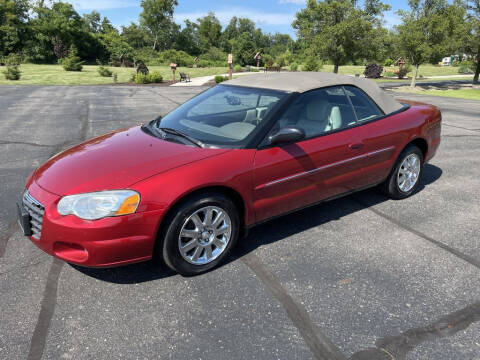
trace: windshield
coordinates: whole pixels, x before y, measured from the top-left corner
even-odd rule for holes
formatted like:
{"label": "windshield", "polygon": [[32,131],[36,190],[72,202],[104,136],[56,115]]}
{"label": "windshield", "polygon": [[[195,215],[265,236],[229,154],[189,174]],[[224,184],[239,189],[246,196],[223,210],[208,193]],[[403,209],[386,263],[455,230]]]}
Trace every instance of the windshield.
{"label": "windshield", "polygon": [[278,91],[223,85],[218,85],[193,98],[168,114],[155,125],[159,128],[174,129],[207,145],[236,147],[246,145],[258,127],[286,94]]}

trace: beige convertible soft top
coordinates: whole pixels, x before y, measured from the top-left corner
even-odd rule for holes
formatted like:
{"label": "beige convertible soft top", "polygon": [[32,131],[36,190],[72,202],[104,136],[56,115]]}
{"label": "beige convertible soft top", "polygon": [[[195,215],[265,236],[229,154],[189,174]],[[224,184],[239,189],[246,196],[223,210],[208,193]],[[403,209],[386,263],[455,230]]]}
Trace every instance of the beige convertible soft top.
{"label": "beige convertible soft top", "polygon": [[225,82],[224,84],[284,91],[289,92],[297,92],[301,93],[324,87],[339,85],[351,85],[356,86],[368,94],[383,111],[386,114],[399,110],[404,106],[398,102],[391,96],[383,90],[372,80],[356,77],[323,72],[287,72],[283,73],[270,73],[249,75],[241,76],[235,79]]}

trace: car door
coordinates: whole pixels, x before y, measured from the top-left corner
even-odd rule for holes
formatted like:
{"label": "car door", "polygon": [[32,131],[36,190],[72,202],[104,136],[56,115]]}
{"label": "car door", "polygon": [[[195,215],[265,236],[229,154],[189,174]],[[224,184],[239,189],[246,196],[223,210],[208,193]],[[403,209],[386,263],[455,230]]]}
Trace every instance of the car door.
{"label": "car door", "polygon": [[364,164],[364,178],[367,183],[372,184],[383,181],[388,175],[396,159],[399,144],[406,143],[405,134],[402,130],[402,126],[398,118],[394,115],[386,119],[385,115],[370,97],[360,89],[354,86],[345,86],[344,89],[351,102],[355,112],[366,152],[368,153],[368,157]]}
{"label": "car door", "polygon": [[300,142],[273,146],[268,146],[268,140],[264,140],[255,155],[253,180],[254,188],[253,193],[256,222],[362,187],[365,183],[362,177],[362,168],[366,159],[366,154],[361,133],[356,126],[356,118],[350,103],[341,86],[320,89],[301,94],[292,103],[275,124],[269,135],[273,134],[283,127],[293,126],[303,129],[307,137]]}

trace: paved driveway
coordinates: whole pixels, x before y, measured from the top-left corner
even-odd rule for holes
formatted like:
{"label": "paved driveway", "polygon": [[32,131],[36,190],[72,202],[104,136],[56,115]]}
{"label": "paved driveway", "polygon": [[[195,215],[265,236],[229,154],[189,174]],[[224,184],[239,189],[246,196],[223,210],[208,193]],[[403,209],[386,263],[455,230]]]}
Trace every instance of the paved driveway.
{"label": "paved driveway", "polygon": [[444,114],[443,142],[435,159],[426,167],[420,192],[407,200],[391,201],[371,190],[295,213],[255,228],[227,264],[205,275],[186,279],[149,263],[114,269],[97,270],[77,268],[47,256],[19,234],[15,219],[14,202],[21,193],[28,174],[50,156],[71,145],[113,129],[131,126],[165,113],[203,88],[188,88],[99,86],[85,87],[0,87],[0,359],[133,359],[396,359],[480,359],[480,250],[479,246],[480,192],[480,102],[434,97],[410,96],[440,106]]}

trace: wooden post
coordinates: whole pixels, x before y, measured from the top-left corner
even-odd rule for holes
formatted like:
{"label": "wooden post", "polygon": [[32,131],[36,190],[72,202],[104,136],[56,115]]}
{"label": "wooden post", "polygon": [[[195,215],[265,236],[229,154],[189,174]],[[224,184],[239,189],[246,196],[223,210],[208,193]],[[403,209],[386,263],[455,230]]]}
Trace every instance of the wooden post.
{"label": "wooden post", "polygon": [[229,79],[232,80],[233,78],[233,56],[232,54],[228,54],[229,73]]}
{"label": "wooden post", "polygon": [[175,83],[175,73],[177,65],[178,64],[172,63],[170,65],[172,71],[173,79],[173,83]]}

